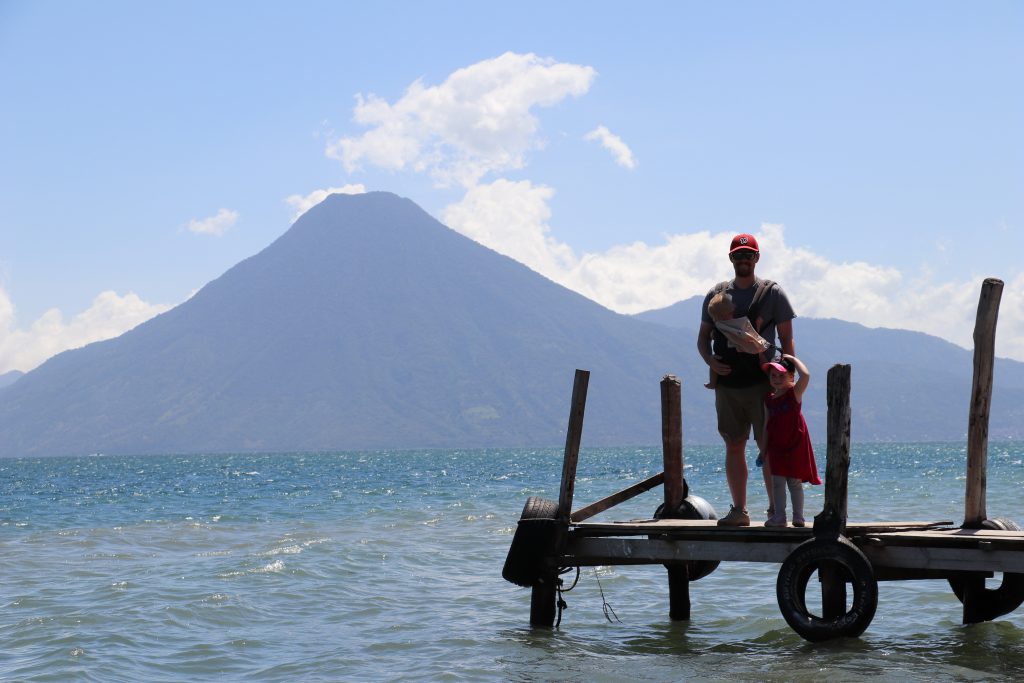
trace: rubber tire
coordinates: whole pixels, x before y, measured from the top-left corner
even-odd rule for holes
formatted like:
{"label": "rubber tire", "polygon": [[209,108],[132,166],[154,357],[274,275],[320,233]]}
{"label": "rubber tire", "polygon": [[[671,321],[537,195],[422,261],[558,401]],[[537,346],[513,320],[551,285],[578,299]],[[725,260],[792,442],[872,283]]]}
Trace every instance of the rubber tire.
{"label": "rubber tire", "polygon": [[[670,515],[664,515],[664,502],[659,506],[654,515],[655,519],[665,519],[717,520],[716,513],[712,505],[704,499],[694,495],[689,495],[683,501],[680,507]],[[684,563],[687,569],[687,577],[689,581],[696,581],[709,575],[716,570],[721,562],[712,560],[695,560]]]}
{"label": "rubber tire", "polygon": [[[781,613],[791,628],[808,641],[817,642],[843,637],[856,637],[862,634],[874,617],[877,606],[878,586],[871,563],[862,552],[845,537],[834,539],[814,538],[803,543],[790,554],[783,563],[777,579],[777,597]],[[807,584],[811,575],[823,561],[834,562],[845,570],[853,589],[852,610],[838,617],[827,619],[811,614],[807,609],[805,598]]]}
{"label": "rubber tire", "polygon": [[[985,588],[980,603],[977,607],[977,614],[985,621],[990,621],[1004,615],[1008,614],[1024,603],[1024,574],[1016,573],[1003,573],[1003,579],[1000,585],[993,589]],[[991,519],[986,519],[982,523],[980,528],[994,530],[1022,531],[1021,527],[1011,520],[1006,518],[998,517]],[[962,604],[964,600],[965,584],[962,579],[950,578],[949,583],[955,595]]]}
{"label": "rubber tire", "polygon": [[554,519],[557,512],[558,506],[557,502],[544,499],[539,497],[531,496],[526,501],[521,515],[520,520],[531,519]]}
{"label": "rubber tire", "polygon": [[556,502],[537,497],[529,497],[525,504],[502,571],[502,576],[508,581],[522,587],[532,587],[541,576],[544,568],[544,560],[553,551],[558,532],[555,516],[558,506]]}

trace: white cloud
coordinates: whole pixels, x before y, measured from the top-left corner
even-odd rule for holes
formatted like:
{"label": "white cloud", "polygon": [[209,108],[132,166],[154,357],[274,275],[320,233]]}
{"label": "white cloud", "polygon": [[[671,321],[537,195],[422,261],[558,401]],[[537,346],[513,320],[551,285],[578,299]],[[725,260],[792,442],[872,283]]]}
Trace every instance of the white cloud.
{"label": "white cloud", "polygon": [[[641,242],[617,246],[603,252],[579,254],[551,235],[549,202],[555,192],[551,188],[532,186],[528,181],[512,182],[501,180],[469,190],[463,200],[446,208],[442,217],[449,226],[481,243],[515,259],[556,282],[621,313],[634,313],[667,306],[695,295],[703,295],[714,283],[732,277],[726,250],[734,232],[669,234],[661,244],[652,245]],[[896,269],[859,262],[835,262],[806,249],[787,245],[782,225],[764,224],[755,232],[763,253],[757,273],[782,283],[800,316],[837,318],[874,327],[888,327],[926,332],[970,349],[982,277],[961,281],[939,281],[933,272],[904,273]],[[999,355],[1024,361],[1024,272],[1005,283],[996,348]]]}
{"label": "white cloud", "polygon": [[292,217],[293,221],[310,209],[321,202],[332,194],[361,194],[366,192],[364,184],[347,184],[340,187],[331,187],[323,189],[318,189],[306,195],[293,194],[288,196],[285,201],[296,211]]}
{"label": "white cloud", "polygon": [[185,227],[191,232],[199,234],[207,234],[217,236],[221,236],[227,232],[236,222],[239,216],[237,211],[221,208],[216,215],[201,220],[195,219],[190,220]]}
{"label": "white cloud", "polygon": [[575,257],[569,247],[550,238],[547,222],[551,214],[547,203],[555,193],[547,186],[535,186],[529,181],[512,182],[501,178],[493,183],[471,187],[460,202],[448,206],[443,213],[444,222],[461,233],[544,274],[563,272],[574,264]]}
{"label": "white cloud", "polygon": [[0,374],[12,370],[29,371],[57,353],[114,337],[169,309],[168,305],[146,303],[133,293],[121,296],[112,291],[105,291],[96,296],[89,308],[67,321],[59,309],[49,309],[26,329],[16,329],[15,309],[5,290],[0,287]]}
{"label": "white cloud", "polygon": [[[529,152],[543,148],[535,110],[587,92],[597,74],[593,68],[527,55],[508,53],[455,71],[437,87],[416,80],[393,104],[375,95],[358,96],[353,120],[369,129],[360,136],[334,139],[326,147],[327,156],[340,160],[350,173],[364,165],[429,174],[439,184],[459,183],[466,191],[462,199],[443,210],[442,220],[461,233],[614,310],[627,314],[665,306],[707,291],[711,285],[732,275],[726,248],[733,233],[668,233],[660,244],[638,242],[614,247],[603,252],[579,254],[552,234],[550,202],[556,190],[527,180],[483,179],[488,175],[525,167]],[[782,225],[765,224],[756,232],[764,254],[757,272],[782,283],[801,316],[839,318],[872,326],[894,327],[927,332],[970,348],[981,277],[968,281],[940,281],[935,272],[908,273],[863,262],[835,262],[808,250],[787,245]],[[1024,290],[1023,273],[1006,287],[996,349],[999,354],[1024,360],[1024,299],[1013,293]],[[629,147],[604,126],[597,126],[584,139],[601,143],[625,169],[638,165]],[[297,208],[316,199],[312,193],[308,198],[294,196],[287,201]]]}
{"label": "white cloud", "polygon": [[533,55],[508,52],[496,58],[479,62],[453,72],[440,86],[428,86],[417,79],[393,105],[375,95],[357,96],[354,120],[370,129],[360,137],[345,137],[328,143],[327,156],[340,160],[350,173],[364,162],[387,169],[427,172],[441,185],[456,183],[471,188],[487,173],[522,168],[528,151],[540,148],[542,143],[537,136],[539,124],[531,109],[555,105],[567,97],[585,95],[597,74],[592,67],[558,62]]}
{"label": "white cloud", "polygon": [[607,127],[600,125],[592,131],[586,134],[584,139],[590,141],[599,141],[603,148],[611,152],[615,159],[617,164],[625,168],[632,170],[636,168],[637,163],[631,150],[620,137],[610,132]]}

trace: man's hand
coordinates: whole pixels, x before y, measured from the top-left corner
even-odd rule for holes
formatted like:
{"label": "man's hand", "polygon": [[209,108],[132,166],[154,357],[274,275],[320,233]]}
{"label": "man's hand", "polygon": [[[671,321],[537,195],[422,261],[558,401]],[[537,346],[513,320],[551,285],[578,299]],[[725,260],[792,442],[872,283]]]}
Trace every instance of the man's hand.
{"label": "man's hand", "polygon": [[710,356],[707,361],[710,368],[717,374],[722,376],[730,374],[732,369],[728,364],[724,363],[716,356]]}

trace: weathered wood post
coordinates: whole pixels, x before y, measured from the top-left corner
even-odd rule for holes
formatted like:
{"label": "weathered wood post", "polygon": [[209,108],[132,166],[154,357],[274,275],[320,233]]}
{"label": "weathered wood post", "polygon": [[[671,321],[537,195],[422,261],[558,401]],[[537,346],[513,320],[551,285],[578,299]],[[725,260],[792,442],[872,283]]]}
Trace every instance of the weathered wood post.
{"label": "weathered wood post", "polygon": [[[660,383],[661,393],[664,488],[664,514],[670,516],[679,509],[685,497],[684,484],[684,465],[682,443],[681,381],[673,375],[665,375]],[[670,620],[688,620],[690,616],[689,578],[686,565],[666,565],[669,586]]]}
{"label": "weathered wood post", "polygon": [[973,379],[968,428],[964,528],[978,528],[987,517],[986,506],[987,454],[989,418],[993,375],[995,332],[1003,284],[1001,280],[990,278],[983,281],[977,313],[974,335]]}
{"label": "weathered wood post", "polygon": [[532,586],[530,624],[537,626],[552,626],[555,622],[557,605],[556,600],[558,584],[558,557],[565,545],[570,518],[589,379],[589,371],[577,369],[575,374],[563,462],[562,475],[556,516],[558,533],[555,543],[558,552],[555,557],[548,558],[548,565],[544,569],[542,577]]}
{"label": "weathered wood post", "polygon": [[[848,486],[848,472],[850,460],[851,409],[850,404],[851,366],[836,364],[827,373],[827,438],[826,471],[823,512],[815,517],[814,528],[815,536],[837,537],[844,533],[847,520]],[[822,602],[823,618],[834,619],[846,613],[846,579],[836,568],[826,565],[818,568],[822,589]]]}
{"label": "weathered wood post", "polygon": [[684,500],[682,432],[681,401],[681,381],[673,375],[665,375],[661,381],[662,432],[664,473],[664,500],[666,512],[677,510]]}
{"label": "weathered wood post", "polygon": [[570,518],[581,439],[589,379],[589,371],[577,369],[575,374],[569,421],[567,432],[558,505],[557,518],[567,523]]}
{"label": "weathered wood post", "polygon": [[[965,488],[965,517],[962,526],[966,528],[981,528],[988,517],[986,506],[988,429],[993,377],[995,333],[1003,284],[1000,279],[988,278],[983,281],[976,317],[974,333],[973,379],[968,428],[966,481]],[[963,624],[981,623],[985,618],[981,611],[985,597],[985,578],[979,575],[964,579],[963,594]]]}

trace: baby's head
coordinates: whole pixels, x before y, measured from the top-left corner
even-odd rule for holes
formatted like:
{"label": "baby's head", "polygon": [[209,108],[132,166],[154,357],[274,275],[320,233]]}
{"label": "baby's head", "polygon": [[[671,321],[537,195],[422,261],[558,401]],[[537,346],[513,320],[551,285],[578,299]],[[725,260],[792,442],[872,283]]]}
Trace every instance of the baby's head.
{"label": "baby's head", "polygon": [[727,292],[723,291],[714,295],[710,300],[708,304],[708,313],[714,322],[733,319],[735,307],[731,297]]}

